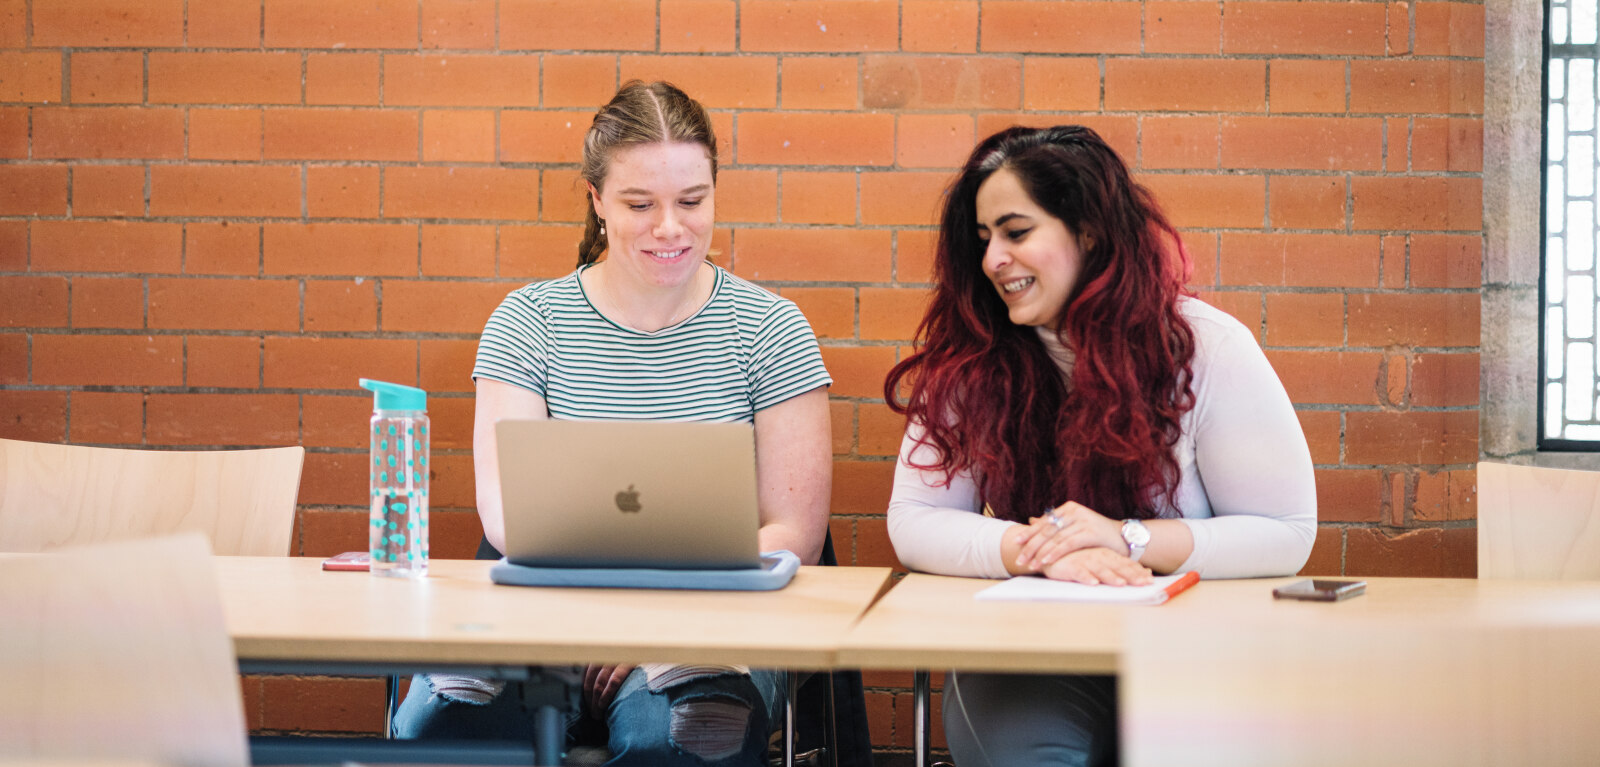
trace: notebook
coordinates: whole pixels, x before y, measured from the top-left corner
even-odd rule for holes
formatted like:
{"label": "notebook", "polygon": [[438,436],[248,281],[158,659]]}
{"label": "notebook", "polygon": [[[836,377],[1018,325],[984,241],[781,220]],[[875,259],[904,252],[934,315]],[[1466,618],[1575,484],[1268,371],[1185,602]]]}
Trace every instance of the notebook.
{"label": "notebook", "polygon": [[1014,577],[977,593],[975,598],[982,601],[1043,601],[1154,605],[1162,604],[1199,581],[1198,572],[1190,572],[1180,575],[1156,576],[1148,586],[1131,586],[1090,585],[1028,576]]}
{"label": "notebook", "polygon": [[729,570],[761,567],[753,426],[739,423],[611,421],[507,420],[495,424],[505,531],[505,557],[511,564],[545,568],[648,568],[662,570]]}

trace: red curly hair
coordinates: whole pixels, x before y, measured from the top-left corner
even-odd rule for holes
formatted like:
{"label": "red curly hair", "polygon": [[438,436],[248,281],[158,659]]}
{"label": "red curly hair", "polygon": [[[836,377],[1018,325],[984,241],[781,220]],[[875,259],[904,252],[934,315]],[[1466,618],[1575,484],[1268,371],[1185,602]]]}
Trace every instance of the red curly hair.
{"label": "red curly hair", "polygon": [[[934,296],[916,334],[920,350],[893,367],[885,383],[885,397],[892,408],[925,428],[921,443],[933,447],[937,462],[921,467],[951,475],[970,470],[982,498],[997,517],[1022,522],[1070,499],[1112,518],[1152,518],[1171,507],[1180,472],[1173,450],[1180,435],[1180,418],[1195,404],[1191,381],[1195,343],[1193,331],[1177,307],[1191,264],[1178,236],[1148,190],[1132,181],[1124,162],[1094,131],[1077,125],[1042,129],[1014,127],[986,139],[975,150],[946,195],[936,256]],[[1015,173],[1033,201],[1091,244],[1055,331],[1076,357],[1067,382],[1034,328],[1011,324],[1006,306],[982,268],[985,245],[978,235],[975,197],[980,186],[1000,168]],[[910,389],[906,401],[899,401],[902,383]]]}

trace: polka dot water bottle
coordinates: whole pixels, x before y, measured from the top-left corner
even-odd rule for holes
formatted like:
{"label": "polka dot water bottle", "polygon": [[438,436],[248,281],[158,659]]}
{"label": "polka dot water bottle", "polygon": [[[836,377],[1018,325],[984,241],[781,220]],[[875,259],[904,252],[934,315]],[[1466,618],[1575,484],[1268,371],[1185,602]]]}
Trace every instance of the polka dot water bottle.
{"label": "polka dot water bottle", "polygon": [[371,419],[370,442],[370,510],[369,546],[372,574],[396,577],[421,577],[426,575],[428,559],[429,459],[430,428],[426,408],[426,392],[413,387],[361,378],[359,385],[375,393],[375,409]]}

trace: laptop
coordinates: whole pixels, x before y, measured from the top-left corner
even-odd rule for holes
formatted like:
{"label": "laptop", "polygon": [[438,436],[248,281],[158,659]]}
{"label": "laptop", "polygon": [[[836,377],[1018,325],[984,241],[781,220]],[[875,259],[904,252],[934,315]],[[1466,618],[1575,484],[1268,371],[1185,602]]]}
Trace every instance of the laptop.
{"label": "laptop", "polygon": [[740,569],[761,567],[753,427],[744,423],[540,420],[502,420],[495,425],[505,532],[505,556],[510,563],[538,567],[579,568],[644,568],[686,570]]}

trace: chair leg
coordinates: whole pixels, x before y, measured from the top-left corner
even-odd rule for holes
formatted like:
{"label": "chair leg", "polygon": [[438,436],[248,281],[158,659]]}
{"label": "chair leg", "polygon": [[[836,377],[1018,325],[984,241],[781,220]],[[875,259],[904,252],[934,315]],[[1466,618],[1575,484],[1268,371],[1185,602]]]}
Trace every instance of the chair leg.
{"label": "chair leg", "polygon": [[386,679],[386,703],[384,719],[384,738],[391,740],[394,736],[394,716],[397,710],[398,703],[399,677],[395,675],[388,675]]}
{"label": "chair leg", "polygon": [[784,714],[783,738],[784,744],[784,767],[795,767],[796,735],[795,719],[796,713],[799,682],[799,673],[793,670],[785,672],[786,686],[786,698]]}
{"label": "chair leg", "polygon": [[837,714],[835,698],[835,684],[836,678],[834,673],[831,669],[828,673],[828,679],[824,705],[825,709],[824,724],[824,743],[826,747],[826,763],[832,767],[838,767],[839,761],[839,755],[837,739]]}

